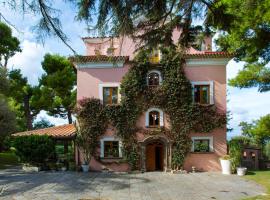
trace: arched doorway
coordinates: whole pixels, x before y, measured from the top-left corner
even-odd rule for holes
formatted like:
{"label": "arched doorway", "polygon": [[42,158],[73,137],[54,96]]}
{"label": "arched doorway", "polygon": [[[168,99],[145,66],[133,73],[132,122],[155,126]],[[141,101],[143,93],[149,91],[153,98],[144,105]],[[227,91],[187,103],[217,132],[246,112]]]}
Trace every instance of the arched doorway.
{"label": "arched doorway", "polygon": [[171,142],[166,136],[162,135],[154,135],[156,136],[151,136],[147,137],[142,141],[138,142],[140,143],[141,151],[141,170],[142,172],[149,171],[165,171],[170,170],[171,166]]}
{"label": "arched doorway", "polygon": [[153,141],[155,142],[151,142],[146,145],[146,171],[163,171],[164,169],[164,147],[162,143],[163,142],[157,141]]}

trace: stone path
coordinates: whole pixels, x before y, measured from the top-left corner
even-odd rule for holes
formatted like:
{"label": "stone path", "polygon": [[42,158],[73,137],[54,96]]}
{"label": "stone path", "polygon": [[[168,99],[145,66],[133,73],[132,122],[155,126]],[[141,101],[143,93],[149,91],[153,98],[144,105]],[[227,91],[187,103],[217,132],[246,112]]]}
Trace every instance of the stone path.
{"label": "stone path", "polygon": [[265,189],[251,181],[248,181],[234,175],[230,176],[225,176],[218,173],[173,174],[159,172],[155,172],[131,174],[99,173],[55,172],[49,172],[27,173],[15,169],[11,170],[0,171],[0,200],[8,200],[12,199],[17,200],[209,200],[213,199],[224,200],[236,200],[246,197],[258,195],[263,193]]}

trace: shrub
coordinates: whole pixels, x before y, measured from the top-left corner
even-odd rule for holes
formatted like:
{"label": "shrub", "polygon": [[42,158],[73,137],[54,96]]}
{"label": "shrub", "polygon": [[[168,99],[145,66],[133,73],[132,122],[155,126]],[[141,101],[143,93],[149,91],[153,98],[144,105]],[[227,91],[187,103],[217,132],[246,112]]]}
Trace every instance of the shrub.
{"label": "shrub", "polygon": [[55,155],[55,144],[54,140],[50,137],[45,135],[43,136],[32,135],[30,136],[22,136],[13,138],[12,144],[15,148],[16,150],[16,154],[20,159],[23,162],[38,165],[43,165],[47,160]]}
{"label": "shrub", "polygon": [[249,145],[250,143],[250,139],[246,137],[240,136],[235,136],[237,137],[233,137],[229,142],[229,151],[231,163],[232,172],[235,172],[237,167],[241,166],[242,156],[244,146]]}

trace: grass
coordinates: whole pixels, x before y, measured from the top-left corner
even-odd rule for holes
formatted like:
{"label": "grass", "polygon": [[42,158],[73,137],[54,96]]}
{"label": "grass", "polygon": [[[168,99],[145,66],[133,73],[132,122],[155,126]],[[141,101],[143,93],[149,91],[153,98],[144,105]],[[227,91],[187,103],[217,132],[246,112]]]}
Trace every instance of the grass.
{"label": "grass", "polygon": [[0,169],[5,169],[15,166],[19,165],[18,159],[14,153],[9,151],[10,152],[0,152]]}
{"label": "grass", "polygon": [[246,179],[254,181],[261,185],[265,187],[266,191],[266,195],[260,195],[255,197],[244,199],[247,200],[269,200],[270,198],[270,171],[251,171],[245,176],[244,176]]}

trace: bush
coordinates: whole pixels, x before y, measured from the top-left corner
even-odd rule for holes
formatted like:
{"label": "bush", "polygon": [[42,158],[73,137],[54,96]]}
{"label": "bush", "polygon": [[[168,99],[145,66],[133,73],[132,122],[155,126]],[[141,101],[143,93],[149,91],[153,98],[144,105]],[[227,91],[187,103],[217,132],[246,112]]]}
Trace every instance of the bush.
{"label": "bush", "polygon": [[54,140],[50,137],[45,135],[46,136],[42,136],[32,135],[30,136],[25,136],[15,137],[12,142],[12,146],[16,149],[16,154],[20,159],[23,162],[38,165],[40,166],[44,164],[48,159],[53,157],[55,154],[55,144]]}
{"label": "bush", "polygon": [[250,140],[249,138],[242,136],[235,136],[237,137],[233,137],[229,142],[229,151],[231,163],[232,172],[236,172],[237,167],[241,166],[242,156],[244,146],[249,145],[251,141]]}

